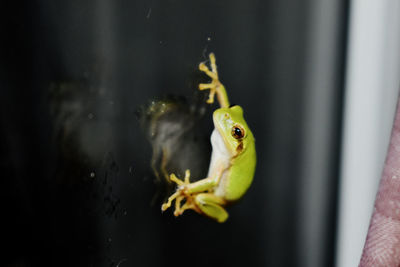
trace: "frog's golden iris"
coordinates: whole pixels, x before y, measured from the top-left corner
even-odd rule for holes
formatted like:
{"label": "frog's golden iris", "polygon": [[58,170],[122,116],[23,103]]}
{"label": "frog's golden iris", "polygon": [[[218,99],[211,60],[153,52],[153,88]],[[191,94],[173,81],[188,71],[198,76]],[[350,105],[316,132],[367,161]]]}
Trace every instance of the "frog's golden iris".
{"label": "frog's golden iris", "polygon": [[240,139],[244,137],[244,130],[240,125],[236,125],[232,127],[232,136],[237,139]]}

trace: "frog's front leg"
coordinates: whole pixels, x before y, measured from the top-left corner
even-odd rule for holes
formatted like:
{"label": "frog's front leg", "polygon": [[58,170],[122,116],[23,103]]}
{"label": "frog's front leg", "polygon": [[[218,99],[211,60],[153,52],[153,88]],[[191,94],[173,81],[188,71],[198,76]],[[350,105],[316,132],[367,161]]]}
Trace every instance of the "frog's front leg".
{"label": "frog's front leg", "polygon": [[169,208],[174,200],[176,200],[176,205],[175,209],[180,208],[180,204],[186,194],[184,191],[185,187],[184,186],[189,184],[190,173],[190,169],[185,171],[185,176],[184,181],[181,180],[177,178],[175,174],[171,174],[170,176],[170,180],[174,182],[178,185],[176,192],[169,197],[166,203],[163,204],[161,208],[163,212],[164,211]]}
{"label": "frog's front leg", "polygon": [[[177,178],[175,174],[170,174],[170,180],[178,185],[176,192],[169,197],[166,203],[163,204],[161,208],[163,212],[164,211],[171,207],[173,201],[175,200],[175,206],[174,215],[177,216],[181,215],[184,211],[188,209],[192,209],[200,213],[202,212],[197,208],[195,203],[193,195],[188,191],[188,186],[192,184],[189,182],[190,174],[190,170],[185,170],[185,177],[183,181]],[[186,201],[182,207],[181,202],[184,200]]]}
{"label": "frog's front leg", "polygon": [[224,86],[220,81],[218,75],[215,56],[212,52],[209,56],[210,60],[211,70],[206,66],[204,62],[200,63],[199,66],[199,70],[202,71],[208,75],[212,80],[211,82],[206,84],[202,83],[199,84],[199,90],[204,90],[209,89],[210,91],[209,98],[206,103],[212,104],[214,102],[214,98],[215,94],[217,94],[217,98],[219,103],[221,107],[227,108],[230,106],[228,97]]}
{"label": "frog's front leg", "polygon": [[[185,176],[183,181],[179,179],[173,174],[170,175],[170,179],[178,185],[176,192],[169,197],[167,202],[162,205],[161,209],[164,211],[168,209],[172,204],[175,199],[175,208],[174,215],[177,216],[181,215],[184,211],[188,209],[192,209],[199,213],[202,213],[202,211],[198,206],[195,199],[199,193],[205,192],[213,188],[218,184],[223,171],[222,168],[215,176],[202,179],[191,184],[189,180],[190,176],[190,171],[186,169]],[[186,201],[182,207],[180,204],[185,198]]]}

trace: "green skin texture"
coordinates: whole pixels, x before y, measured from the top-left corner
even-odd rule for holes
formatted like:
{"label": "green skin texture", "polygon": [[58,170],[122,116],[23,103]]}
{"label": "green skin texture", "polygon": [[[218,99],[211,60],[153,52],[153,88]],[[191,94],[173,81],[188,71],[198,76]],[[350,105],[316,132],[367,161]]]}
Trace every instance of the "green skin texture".
{"label": "green skin texture", "polygon": [[[234,106],[230,108],[220,108],[215,111],[213,117],[215,126],[223,138],[227,148],[234,156],[231,160],[231,166],[228,171],[227,182],[225,186],[225,190],[224,198],[228,201],[235,201],[242,197],[251,184],[254,176],[256,162],[255,139],[243,116],[243,109],[239,106]],[[233,125],[239,125],[244,129],[245,135],[240,141],[234,138],[231,133]],[[238,154],[237,149],[241,142],[244,146]],[[231,121],[224,119],[226,113],[229,115]]]}

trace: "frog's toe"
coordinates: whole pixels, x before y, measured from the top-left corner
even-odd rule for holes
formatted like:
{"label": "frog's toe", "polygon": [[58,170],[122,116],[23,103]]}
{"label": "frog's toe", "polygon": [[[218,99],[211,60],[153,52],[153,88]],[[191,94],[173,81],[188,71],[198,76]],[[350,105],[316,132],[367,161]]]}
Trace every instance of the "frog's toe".
{"label": "frog's toe", "polygon": [[167,210],[171,205],[173,200],[174,200],[178,197],[180,196],[180,192],[176,191],[178,192],[176,192],[169,197],[167,202],[163,204],[162,203],[161,210],[163,211]]}
{"label": "frog's toe", "polygon": [[190,180],[190,171],[188,168],[185,172],[184,182],[185,184],[189,184],[190,183],[189,178]]}
{"label": "frog's toe", "polygon": [[180,186],[185,184],[184,183],[184,182],[177,177],[173,172],[171,175],[170,173],[170,177],[169,175],[171,181],[175,182],[176,184]]}
{"label": "frog's toe", "polygon": [[209,69],[204,62],[201,62],[199,65],[199,70],[205,72],[205,71],[209,71]]}
{"label": "frog's toe", "polygon": [[199,64],[199,70],[205,73],[207,73],[205,74],[214,80],[217,80],[218,79],[218,75],[217,75],[216,71],[212,70],[210,70],[204,62],[203,62]]}
{"label": "frog's toe", "polygon": [[200,83],[198,87],[199,89],[200,90],[213,89],[215,90],[215,86],[216,88],[215,84],[211,83]]}
{"label": "frog's toe", "polygon": [[169,203],[164,203],[163,205],[162,203],[161,210],[164,211],[166,210],[171,206],[167,204]]}

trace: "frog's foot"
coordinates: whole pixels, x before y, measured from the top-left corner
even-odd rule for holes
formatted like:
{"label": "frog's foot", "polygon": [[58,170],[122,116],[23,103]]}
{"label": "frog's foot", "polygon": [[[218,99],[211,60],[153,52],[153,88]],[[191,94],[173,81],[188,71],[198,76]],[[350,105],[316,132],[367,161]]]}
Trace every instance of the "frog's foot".
{"label": "frog's foot", "polygon": [[223,207],[226,203],[226,202],[223,198],[213,195],[215,194],[209,193],[201,193],[195,196],[195,202],[197,206],[202,212],[202,213],[211,218],[214,219],[220,223],[222,223],[226,221],[228,217],[228,213],[227,212]]}
{"label": "frog's foot", "polygon": [[[189,209],[193,209],[197,211],[198,209],[195,204],[193,196],[189,193],[187,191],[187,187],[190,183],[189,179],[190,177],[190,171],[186,169],[184,180],[179,180],[181,179],[177,178],[175,174],[171,174],[170,176],[170,180],[174,182],[178,185],[178,187],[175,193],[169,197],[167,202],[162,205],[161,209],[164,211],[171,207],[173,201],[175,200],[175,208],[174,215],[177,216],[181,215],[185,210]],[[182,200],[186,200],[186,202],[181,206]]]}
{"label": "frog's foot", "polygon": [[209,83],[200,83],[199,86],[199,90],[205,90],[209,89],[210,90],[209,97],[207,101],[207,103],[211,104],[214,103],[214,97],[217,93],[217,97],[221,107],[229,107],[229,103],[225,88],[219,79],[217,70],[216,63],[215,55],[211,52],[209,56],[210,60],[211,70],[206,66],[204,62],[200,63],[199,66],[199,70],[203,72],[211,78],[213,80]]}

